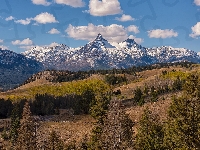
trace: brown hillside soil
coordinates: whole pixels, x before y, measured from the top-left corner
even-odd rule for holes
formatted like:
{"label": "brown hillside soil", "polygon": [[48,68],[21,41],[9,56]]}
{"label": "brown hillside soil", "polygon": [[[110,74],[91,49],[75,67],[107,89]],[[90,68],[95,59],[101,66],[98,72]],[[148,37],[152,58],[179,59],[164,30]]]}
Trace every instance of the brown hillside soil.
{"label": "brown hillside soil", "polygon": [[47,139],[48,136],[51,131],[54,130],[61,136],[61,139],[66,143],[64,144],[69,144],[74,142],[77,144],[78,144],[86,137],[84,136],[90,137],[91,132],[94,126],[95,121],[91,116],[87,115],[75,115],[77,116],[73,116],[69,121],[57,122],[47,122],[43,123],[39,130],[42,138],[40,139]]}
{"label": "brown hillside soil", "polygon": [[127,108],[126,109],[126,113],[129,114],[130,119],[135,123],[134,128],[133,126],[134,134],[135,136],[137,133],[137,129],[139,125],[139,121],[144,111],[144,109],[148,107],[152,112],[154,114],[158,115],[159,119],[161,123],[167,120],[168,112],[168,110],[171,104],[172,96],[179,96],[183,93],[179,92],[177,93],[175,93],[165,94],[159,97],[157,102],[150,102],[146,103],[142,106],[134,106]]}

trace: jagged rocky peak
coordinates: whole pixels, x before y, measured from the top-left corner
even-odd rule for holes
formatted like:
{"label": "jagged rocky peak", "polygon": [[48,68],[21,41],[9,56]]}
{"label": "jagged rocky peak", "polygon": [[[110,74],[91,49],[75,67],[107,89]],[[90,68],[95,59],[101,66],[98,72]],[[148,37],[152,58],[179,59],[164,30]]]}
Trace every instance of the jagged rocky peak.
{"label": "jagged rocky peak", "polygon": [[120,48],[131,49],[133,48],[142,49],[143,47],[137,43],[136,43],[134,39],[130,38],[129,38],[124,41],[119,43]]}
{"label": "jagged rocky peak", "polygon": [[110,44],[107,40],[103,38],[102,34],[99,33],[95,39],[92,43],[92,45],[96,47],[97,48],[103,46],[106,48],[116,48]]}
{"label": "jagged rocky peak", "polygon": [[99,33],[96,38],[96,39],[94,40],[99,41],[105,40],[101,34]]}
{"label": "jagged rocky peak", "polygon": [[133,40],[135,39],[129,39],[128,37],[128,39],[123,42],[125,42],[127,47],[130,48],[134,46],[139,45]]}
{"label": "jagged rocky peak", "polygon": [[135,65],[147,65],[157,63],[161,63],[183,61],[200,62],[200,56],[196,52],[182,48],[174,48],[170,46],[165,46],[149,48],[144,47],[138,44],[133,38],[129,38],[119,43],[110,43],[105,39],[104,39],[103,35],[99,33],[96,38],[92,41],[81,47],[75,48],[68,48],[65,44],[56,45],[52,48],[37,47],[39,51],[35,50],[30,50],[23,53],[26,57],[35,59],[43,63],[46,69],[51,68],[59,69],[64,70],[85,70],[93,68],[98,69],[109,69],[114,67],[117,68],[122,68],[120,67],[126,68]]}

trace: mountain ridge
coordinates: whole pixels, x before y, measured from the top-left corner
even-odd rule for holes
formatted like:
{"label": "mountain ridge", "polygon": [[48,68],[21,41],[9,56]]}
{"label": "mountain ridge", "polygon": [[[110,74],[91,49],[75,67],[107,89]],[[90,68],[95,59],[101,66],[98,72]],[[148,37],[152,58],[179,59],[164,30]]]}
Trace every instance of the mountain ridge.
{"label": "mountain ridge", "polygon": [[23,55],[19,54],[9,50],[4,50],[0,49],[0,90],[6,90],[11,89],[17,86],[22,83],[29,77],[33,74],[43,70],[43,64],[35,60],[31,59],[28,58]]}
{"label": "mountain ridge", "polygon": [[149,65],[157,63],[166,63],[175,62],[188,61],[196,63],[200,63],[200,56],[195,52],[191,50],[183,48],[174,48],[170,46],[165,46],[149,48],[144,47],[136,43],[134,39],[129,38],[121,42],[114,45],[110,43],[99,33],[93,41],[89,42],[83,46],[75,48],[69,47],[63,44],[52,47],[36,47],[26,51],[22,53],[25,57],[32,58],[44,64],[44,68],[49,69],[65,70],[76,71],[81,70],[100,69],[123,68],[127,68],[132,66]]}

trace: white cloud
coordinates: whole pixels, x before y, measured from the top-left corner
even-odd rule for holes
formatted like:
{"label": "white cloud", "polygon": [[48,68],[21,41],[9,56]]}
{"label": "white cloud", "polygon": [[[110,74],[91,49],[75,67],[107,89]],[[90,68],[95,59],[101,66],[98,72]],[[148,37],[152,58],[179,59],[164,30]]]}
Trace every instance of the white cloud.
{"label": "white cloud", "polygon": [[8,50],[8,47],[3,45],[0,45],[0,49],[4,50]]}
{"label": "white cloud", "polygon": [[46,12],[42,13],[41,13],[33,18],[29,18],[17,20],[15,20],[15,23],[17,23],[21,24],[26,25],[30,24],[32,20],[36,21],[33,25],[43,24],[50,23],[58,23],[53,15]]}
{"label": "white cloud", "polygon": [[58,23],[58,21],[56,21],[55,17],[53,15],[46,12],[42,13],[38,15],[36,17],[35,16],[33,20],[34,20],[38,23],[42,24],[51,23]]}
{"label": "white cloud", "polygon": [[200,6],[200,0],[194,0],[194,3],[198,6]]}
{"label": "white cloud", "polygon": [[60,4],[68,5],[74,7],[84,7],[85,5],[85,3],[81,0],[55,0],[55,3]]}
{"label": "white cloud", "polygon": [[177,37],[178,35],[179,34],[172,29],[167,29],[163,30],[159,29],[154,29],[156,30],[152,30],[148,31],[148,36],[151,38],[164,38],[162,39],[166,38]]}
{"label": "white cloud", "polygon": [[190,37],[194,38],[198,38],[196,37],[200,36],[200,22],[196,22],[198,23],[192,27],[191,26],[192,32],[190,35]]}
{"label": "white cloud", "polygon": [[25,20],[21,19],[20,20],[16,20],[15,23],[17,23],[21,24],[26,25],[30,24],[31,20],[34,20],[31,18],[26,18]]}
{"label": "white cloud", "polygon": [[50,34],[59,34],[61,32],[57,30],[58,29],[53,28],[49,31],[47,32]]}
{"label": "white cloud", "polygon": [[114,19],[122,22],[131,21],[136,20],[129,15],[127,15],[123,14],[120,18],[118,17],[117,17]]}
{"label": "white cloud", "polygon": [[136,34],[140,32],[138,27],[134,25],[131,25],[127,27],[128,32],[134,32]]}
{"label": "white cloud", "polygon": [[89,5],[89,11],[88,11],[91,15],[96,16],[102,16],[113,15],[117,14],[122,13],[121,7],[119,1],[117,0],[90,0]]}
{"label": "white cloud", "polygon": [[122,25],[112,24],[108,26],[106,26],[100,25],[96,26],[92,24],[88,24],[88,26],[72,26],[71,23],[65,31],[69,34],[68,35],[71,37],[75,39],[84,40],[89,40],[87,41],[94,40],[98,34],[99,33],[101,33],[105,39],[106,39],[111,42],[120,42],[128,38],[127,31]]}
{"label": "white cloud", "polygon": [[136,36],[131,35],[130,34],[129,39],[134,39],[136,43],[140,44],[144,42],[144,39],[135,37]]}
{"label": "white cloud", "polygon": [[21,41],[19,40],[12,41],[12,44],[15,45],[32,45],[33,43],[33,41],[28,38],[25,39]]}
{"label": "white cloud", "polygon": [[58,43],[54,42],[49,45],[47,46],[49,47],[53,47],[59,45]]}
{"label": "white cloud", "polygon": [[6,21],[10,21],[16,19],[12,16],[10,16],[5,19]]}
{"label": "white cloud", "polygon": [[53,47],[59,45],[59,43],[54,42],[48,45],[39,45],[41,46],[37,45],[23,45],[19,47],[26,50],[29,50],[35,47]]}
{"label": "white cloud", "polygon": [[32,0],[32,3],[38,5],[50,6],[48,5],[52,4],[46,0]]}
{"label": "white cloud", "polygon": [[29,50],[37,46],[38,45],[25,45],[18,47],[24,49],[26,50]]}
{"label": "white cloud", "polygon": [[0,39],[0,43],[3,43],[3,41],[4,40]]}

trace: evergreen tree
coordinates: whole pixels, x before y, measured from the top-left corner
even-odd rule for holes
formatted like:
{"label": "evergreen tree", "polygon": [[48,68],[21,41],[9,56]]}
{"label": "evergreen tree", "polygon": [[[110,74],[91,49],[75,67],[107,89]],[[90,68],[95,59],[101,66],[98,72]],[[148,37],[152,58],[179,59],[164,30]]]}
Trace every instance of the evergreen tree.
{"label": "evergreen tree", "polygon": [[164,140],[165,144],[168,149],[186,149],[190,150],[195,149],[200,149],[200,96],[200,83],[198,75],[192,74],[187,78],[186,83],[184,87],[184,94],[183,96],[178,98],[174,97],[171,105],[169,109],[169,120],[166,126],[165,136]]}
{"label": "evergreen tree", "polygon": [[135,94],[133,100],[139,105],[143,105],[144,103],[144,96],[141,89],[137,87],[135,91]]}
{"label": "evergreen tree", "polygon": [[136,136],[136,145],[135,143],[136,149],[143,150],[159,150],[163,149],[163,138],[164,134],[163,132],[162,125],[159,123],[157,115],[153,115],[151,111],[147,108],[146,108],[140,120],[139,124],[138,133]]}
{"label": "evergreen tree", "polygon": [[36,148],[36,131],[34,118],[31,115],[30,107],[28,102],[26,102],[24,106],[23,111],[22,117],[21,124],[19,131],[19,133],[17,143],[17,148],[15,149],[24,150],[35,150]]}
{"label": "evergreen tree", "polygon": [[19,108],[18,104],[14,104],[14,107],[11,114],[11,123],[10,134],[10,138],[12,146],[15,146],[16,140],[17,142],[18,135],[18,131],[20,127],[20,119]]}
{"label": "evergreen tree", "polygon": [[92,101],[90,109],[90,113],[93,118],[97,120],[95,128],[92,130],[92,134],[91,139],[88,143],[88,149],[94,150],[98,150],[102,149],[102,140],[101,138],[102,134],[102,130],[104,122],[104,120],[108,107],[110,97],[109,99],[105,94],[100,94],[102,95],[96,97],[95,100]]}

